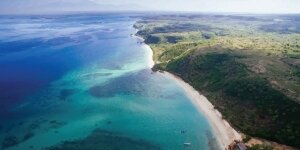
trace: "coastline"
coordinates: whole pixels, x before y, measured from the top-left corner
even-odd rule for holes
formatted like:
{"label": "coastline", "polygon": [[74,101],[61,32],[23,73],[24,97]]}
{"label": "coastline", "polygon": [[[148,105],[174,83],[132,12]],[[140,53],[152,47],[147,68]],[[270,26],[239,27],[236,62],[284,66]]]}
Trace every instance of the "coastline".
{"label": "coastline", "polygon": [[234,140],[238,140],[241,141],[242,139],[241,135],[233,128],[230,125],[227,121],[223,119],[221,114],[218,110],[214,109],[214,106],[210,103],[206,97],[202,95],[190,85],[183,80],[179,77],[173,74],[166,71],[165,71],[161,74],[163,74],[168,77],[173,79],[178,85],[182,87],[182,88],[193,104],[197,109],[200,113],[204,115],[210,124],[221,147],[223,148],[227,148]]}
{"label": "coastline", "polygon": [[136,39],[139,43],[141,43],[142,46],[146,49],[148,54],[147,57],[148,61],[147,62],[148,64],[146,65],[150,68],[154,68],[152,67],[156,64],[155,63],[153,60],[153,51],[149,45],[145,43],[144,44],[144,39],[141,37],[134,34],[132,35],[131,36]]}
{"label": "coastline", "polygon": [[[184,91],[193,104],[196,108],[198,112],[203,114],[205,116],[212,128],[216,138],[221,147],[227,149],[230,144],[236,140],[240,141],[242,140],[242,136],[233,128],[230,125],[227,121],[223,119],[221,114],[218,110],[214,109],[214,106],[210,103],[206,97],[202,95],[195,89],[179,77],[169,72],[165,71],[162,74],[169,78],[173,79]],[[155,64],[155,63],[153,59],[153,51],[150,46],[145,43],[143,38],[139,36],[135,35],[132,36],[137,39],[140,43],[141,41],[143,45],[149,52],[148,59],[148,65],[151,69]]]}

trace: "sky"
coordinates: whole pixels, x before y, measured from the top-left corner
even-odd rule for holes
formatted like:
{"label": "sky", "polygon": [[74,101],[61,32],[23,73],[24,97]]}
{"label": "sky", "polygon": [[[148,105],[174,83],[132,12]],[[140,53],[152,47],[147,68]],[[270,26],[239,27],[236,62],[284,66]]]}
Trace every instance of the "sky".
{"label": "sky", "polygon": [[300,13],[300,0],[0,0],[0,14],[12,14],[45,13],[65,12],[74,11],[176,11],[199,12],[220,12],[243,13],[288,13]]}

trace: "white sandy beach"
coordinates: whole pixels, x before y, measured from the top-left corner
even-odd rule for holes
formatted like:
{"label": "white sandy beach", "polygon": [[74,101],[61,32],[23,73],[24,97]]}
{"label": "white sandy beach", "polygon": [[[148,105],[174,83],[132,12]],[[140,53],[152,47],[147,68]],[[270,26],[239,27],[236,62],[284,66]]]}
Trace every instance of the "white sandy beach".
{"label": "white sandy beach", "polygon": [[148,62],[147,66],[151,68],[155,65],[155,62],[153,60],[153,52],[150,46],[144,43],[144,39],[141,37],[134,35],[131,36],[135,38],[136,38],[136,39],[139,43],[140,41],[142,45],[147,51],[147,57],[148,61],[146,62]]}
{"label": "white sandy beach", "polygon": [[[184,81],[179,77],[168,72],[164,71],[163,75],[173,79],[178,85],[182,87],[186,94],[197,109],[197,110],[205,116],[209,122],[212,127],[216,137],[221,147],[227,148],[234,140],[242,140],[242,138],[240,134],[233,128],[230,125],[227,121],[223,119],[221,114],[218,110],[214,109],[214,106],[210,103],[206,97],[202,95],[190,85]],[[144,46],[147,51],[149,57],[147,58],[149,59],[148,66],[153,67],[155,63],[153,60],[153,52],[149,45],[143,43]],[[135,37],[140,41],[144,42],[144,39],[140,37],[136,36],[133,37]]]}
{"label": "white sandy beach", "polygon": [[230,144],[235,140],[242,140],[241,136],[236,130],[232,128],[226,120],[222,119],[222,116],[220,112],[215,109],[213,105],[209,102],[207,98],[202,95],[196,90],[191,86],[180,78],[179,77],[167,72],[162,73],[171,78],[179,85],[183,88],[187,96],[188,96],[199,112],[206,116],[207,119],[211,125],[215,133],[215,135],[218,141],[221,145],[222,147],[227,148],[229,144]]}

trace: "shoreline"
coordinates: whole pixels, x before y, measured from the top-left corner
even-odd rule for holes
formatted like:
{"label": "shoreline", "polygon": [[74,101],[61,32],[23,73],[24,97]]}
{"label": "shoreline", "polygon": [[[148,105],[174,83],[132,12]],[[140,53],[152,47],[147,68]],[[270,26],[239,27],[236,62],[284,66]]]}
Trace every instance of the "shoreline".
{"label": "shoreline", "polygon": [[234,140],[238,140],[241,141],[242,139],[241,135],[233,128],[230,125],[227,121],[223,119],[221,114],[218,110],[214,109],[214,106],[210,103],[206,97],[202,95],[195,89],[189,84],[187,83],[179,77],[173,74],[166,71],[164,71],[164,75],[172,79],[183,89],[187,96],[191,101],[194,106],[195,106],[199,113],[203,114],[208,121],[211,126],[215,136],[218,142],[222,148],[227,148]]}
{"label": "shoreline", "polygon": [[146,59],[148,59],[147,63],[148,63],[147,65],[150,69],[153,68],[154,64],[155,66],[155,62],[153,60],[153,51],[149,45],[145,43],[143,38],[139,36],[138,36],[135,34],[130,35],[137,40],[147,51],[149,51],[147,56],[148,58]]}
{"label": "shoreline", "polygon": [[[208,121],[220,146],[227,149],[230,144],[236,140],[242,141],[242,136],[233,128],[230,125],[227,121],[223,119],[221,114],[218,110],[214,109],[214,107],[205,96],[202,95],[195,89],[193,87],[178,76],[166,71],[165,70],[162,74],[169,78],[173,79],[184,91],[187,97],[188,97],[199,113],[203,114]],[[139,42],[142,42],[143,46],[145,46],[146,50],[149,50],[150,54],[148,55],[149,57],[148,65],[151,69],[155,64],[155,63],[153,59],[153,51],[149,45],[145,43],[143,38],[139,36],[135,35],[132,36],[139,40]]]}

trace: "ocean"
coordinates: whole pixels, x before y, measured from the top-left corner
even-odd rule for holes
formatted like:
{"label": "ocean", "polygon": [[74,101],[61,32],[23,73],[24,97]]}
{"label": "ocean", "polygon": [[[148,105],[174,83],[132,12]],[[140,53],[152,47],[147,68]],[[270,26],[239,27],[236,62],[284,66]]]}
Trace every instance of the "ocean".
{"label": "ocean", "polygon": [[68,149],[91,150],[113,150],[117,149],[132,150],[156,149],[169,150],[199,150],[220,149],[217,142],[216,137],[211,126],[203,115],[197,111],[181,87],[168,77],[161,73],[151,71],[151,50],[137,38],[133,36],[136,32],[132,25],[139,19],[131,14],[117,14],[101,13],[99,14],[48,15],[16,16],[0,16],[0,149],[7,150],[33,150],[46,149],[64,150]]}

